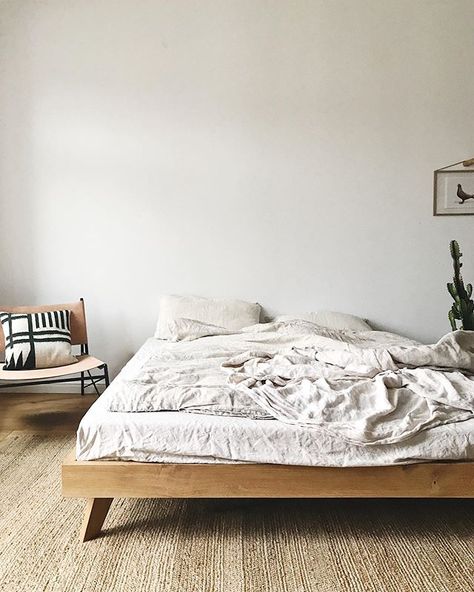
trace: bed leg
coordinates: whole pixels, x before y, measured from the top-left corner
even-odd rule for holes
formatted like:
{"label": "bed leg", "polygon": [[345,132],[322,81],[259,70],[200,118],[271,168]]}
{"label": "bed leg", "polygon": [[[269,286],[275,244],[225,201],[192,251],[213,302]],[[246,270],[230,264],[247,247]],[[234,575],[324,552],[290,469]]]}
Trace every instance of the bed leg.
{"label": "bed leg", "polygon": [[83,521],[80,533],[80,538],[81,542],[85,542],[98,536],[100,532],[105,519],[113,499],[114,498],[91,498],[87,500],[86,508],[85,508]]}

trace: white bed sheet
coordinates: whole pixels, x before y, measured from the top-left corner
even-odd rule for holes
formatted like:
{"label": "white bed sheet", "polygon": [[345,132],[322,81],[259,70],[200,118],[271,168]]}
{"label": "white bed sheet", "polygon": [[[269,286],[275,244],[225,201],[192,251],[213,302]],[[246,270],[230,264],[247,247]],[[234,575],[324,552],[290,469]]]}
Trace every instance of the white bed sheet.
{"label": "white bed sheet", "polygon": [[[78,460],[116,459],[146,462],[209,463],[249,462],[296,465],[346,467],[351,466],[376,466],[428,461],[474,460],[474,419],[446,425],[423,431],[401,444],[363,446],[351,444],[320,429],[297,427],[274,420],[265,420],[176,412],[121,413],[107,411],[107,397],[100,397],[83,418],[78,429],[76,451]],[[139,365],[152,349],[159,347],[156,340],[148,340],[127,367]]]}

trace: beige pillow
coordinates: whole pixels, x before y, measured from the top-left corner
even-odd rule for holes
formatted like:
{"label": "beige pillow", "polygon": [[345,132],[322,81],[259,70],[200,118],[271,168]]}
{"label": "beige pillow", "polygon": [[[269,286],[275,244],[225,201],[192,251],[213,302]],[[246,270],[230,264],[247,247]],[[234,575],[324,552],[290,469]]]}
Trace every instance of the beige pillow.
{"label": "beige pillow", "polygon": [[314,312],[289,315],[280,315],[273,320],[278,321],[287,321],[296,319],[300,319],[312,322],[326,328],[338,330],[371,331],[372,329],[368,323],[363,319],[357,316],[345,313],[326,311],[320,311],[318,312]]}
{"label": "beige pillow", "polygon": [[169,323],[168,326],[171,341],[192,341],[204,337],[234,334],[234,332],[219,326],[190,319],[184,318],[179,318]]}
{"label": "beige pillow", "polygon": [[159,318],[156,330],[155,337],[162,339],[172,339],[173,336],[170,331],[170,324],[180,318],[190,319],[218,326],[231,331],[236,331],[259,322],[260,314],[260,305],[239,300],[224,300],[192,296],[165,295],[160,298],[160,305]]}

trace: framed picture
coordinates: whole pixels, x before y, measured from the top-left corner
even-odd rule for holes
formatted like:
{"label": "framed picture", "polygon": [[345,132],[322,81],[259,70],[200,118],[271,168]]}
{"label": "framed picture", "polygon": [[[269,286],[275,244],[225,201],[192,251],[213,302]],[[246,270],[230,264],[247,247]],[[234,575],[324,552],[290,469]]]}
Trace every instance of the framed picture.
{"label": "framed picture", "polygon": [[444,215],[474,215],[474,167],[466,168],[459,168],[454,165],[446,168],[439,169],[434,172],[434,196],[433,213],[435,216]]}

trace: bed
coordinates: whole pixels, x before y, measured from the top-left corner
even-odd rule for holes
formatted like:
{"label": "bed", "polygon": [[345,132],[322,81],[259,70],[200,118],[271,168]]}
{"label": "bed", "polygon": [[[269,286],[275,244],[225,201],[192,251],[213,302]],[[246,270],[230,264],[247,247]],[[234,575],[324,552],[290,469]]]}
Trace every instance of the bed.
{"label": "bed", "polygon": [[[78,429],[76,448],[63,463],[62,474],[63,496],[88,499],[80,538],[83,542],[99,535],[113,497],[153,498],[229,498],[404,497],[474,497],[474,417],[466,411],[455,421],[446,421],[420,431],[398,442],[364,445],[343,438],[322,426],[308,427],[266,416],[254,417],[246,406],[235,414],[210,411],[196,404],[195,390],[177,398],[176,410],[169,402],[167,409],[155,410],[157,375],[158,360],[167,368],[172,368],[178,354],[187,363],[194,358],[200,365],[209,351],[218,352],[218,365],[236,351],[269,349],[279,350],[309,345],[314,338],[305,331],[291,323],[280,325],[278,339],[267,328],[242,334],[201,336],[190,341],[172,342],[150,338],[83,418]],[[388,334],[376,334],[391,346],[405,348],[414,343]],[[194,374],[187,365],[179,376]],[[334,333],[324,333],[323,339],[334,339]],[[344,351],[354,349],[353,345],[343,345]]]}

